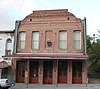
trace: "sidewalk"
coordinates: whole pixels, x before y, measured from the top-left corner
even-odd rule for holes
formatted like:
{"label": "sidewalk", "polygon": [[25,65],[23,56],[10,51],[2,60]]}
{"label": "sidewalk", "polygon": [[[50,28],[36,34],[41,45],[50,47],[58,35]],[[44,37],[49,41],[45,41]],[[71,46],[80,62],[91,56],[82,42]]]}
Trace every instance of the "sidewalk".
{"label": "sidewalk", "polygon": [[100,89],[100,84],[88,84],[86,87],[86,84],[64,84],[52,85],[46,84],[42,85],[36,84],[27,84],[29,85],[26,84],[16,83],[16,85],[10,89]]}

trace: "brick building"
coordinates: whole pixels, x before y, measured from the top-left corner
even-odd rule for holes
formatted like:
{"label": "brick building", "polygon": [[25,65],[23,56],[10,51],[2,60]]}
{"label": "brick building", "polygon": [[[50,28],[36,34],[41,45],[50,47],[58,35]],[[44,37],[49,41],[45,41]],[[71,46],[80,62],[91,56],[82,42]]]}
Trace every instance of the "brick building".
{"label": "brick building", "polygon": [[3,56],[6,57],[13,57],[13,63],[12,67],[14,72],[13,73],[14,79],[15,77],[16,82],[21,83],[43,84],[56,84],[60,83],[65,84],[86,83],[87,75],[87,59],[88,57],[86,53],[86,19],[82,20],[71,13],[66,9],[63,9],[59,10],[46,10],[34,11],[29,15],[25,17],[22,21],[16,21],[15,32],[15,50],[13,55]]}

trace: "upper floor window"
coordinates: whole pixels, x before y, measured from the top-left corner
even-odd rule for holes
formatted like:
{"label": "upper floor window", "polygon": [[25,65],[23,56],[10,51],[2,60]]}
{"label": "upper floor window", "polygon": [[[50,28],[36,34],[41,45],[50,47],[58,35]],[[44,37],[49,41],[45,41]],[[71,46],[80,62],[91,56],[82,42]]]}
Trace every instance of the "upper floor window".
{"label": "upper floor window", "polygon": [[[11,53],[12,45],[12,41],[9,37],[6,41],[6,46],[5,53],[6,55],[10,55]],[[5,60],[10,60],[12,58],[5,58]]]}
{"label": "upper floor window", "polygon": [[19,35],[19,49],[24,49],[25,47],[26,36],[26,32],[20,32]]}
{"label": "upper floor window", "polygon": [[76,50],[80,50],[81,48],[81,32],[79,31],[74,31],[74,49]]}
{"label": "upper floor window", "polygon": [[38,49],[39,47],[39,32],[33,32],[32,35],[32,49]]}
{"label": "upper floor window", "polygon": [[63,50],[67,49],[67,32],[65,31],[60,31],[59,34],[59,48]]}
{"label": "upper floor window", "polygon": [[6,55],[10,55],[11,53],[12,44],[12,40],[11,39],[7,39],[6,42],[6,51],[5,49],[6,53],[5,51]]}
{"label": "upper floor window", "polygon": [[6,50],[11,50],[12,42],[12,40],[11,39],[7,39],[6,42]]}

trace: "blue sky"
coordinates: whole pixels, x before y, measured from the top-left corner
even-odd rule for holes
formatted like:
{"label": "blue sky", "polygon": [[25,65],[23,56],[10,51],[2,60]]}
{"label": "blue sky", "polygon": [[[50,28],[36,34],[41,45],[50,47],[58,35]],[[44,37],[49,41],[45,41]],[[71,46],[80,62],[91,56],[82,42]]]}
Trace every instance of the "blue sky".
{"label": "blue sky", "polygon": [[14,29],[15,25],[15,21],[18,20],[22,20],[23,18],[31,13],[32,13],[33,10],[42,10],[59,9],[68,9],[68,11],[72,13],[77,17],[83,19],[85,16],[87,20],[87,34],[92,36],[92,34],[96,34],[97,33],[97,29],[100,29],[100,9],[99,11],[100,5],[100,0],[0,0],[0,30],[4,29],[8,30],[6,29],[12,29],[10,30]]}

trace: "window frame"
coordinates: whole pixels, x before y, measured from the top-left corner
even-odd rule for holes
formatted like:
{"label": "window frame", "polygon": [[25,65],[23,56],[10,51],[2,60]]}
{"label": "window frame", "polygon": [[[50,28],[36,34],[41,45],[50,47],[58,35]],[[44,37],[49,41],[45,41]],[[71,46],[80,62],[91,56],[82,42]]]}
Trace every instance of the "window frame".
{"label": "window frame", "polygon": [[[9,37],[6,41],[6,49],[7,51],[11,50],[12,45],[12,41]],[[9,47],[10,44],[10,49]]]}
{"label": "window frame", "polygon": [[[81,50],[81,42],[82,40],[81,37],[82,39],[81,35],[81,31],[79,30],[74,30],[73,33],[73,46],[74,50]],[[75,32],[79,32],[79,40],[75,39]],[[76,44],[75,40],[76,41],[79,43],[79,46],[75,47],[75,42]],[[78,41],[79,41],[80,42],[78,42]],[[78,48],[77,49],[77,47],[78,47]]]}
{"label": "window frame", "polygon": [[[18,42],[19,42],[19,44],[18,47],[19,49],[25,49],[25,46],[26,46],[26,32],[25,31],[19,32],[19,41]],[[24,37],[25,39],[23,40],[21,39],[21,34],[24,33],[25,37]],[[22,47],[22,44],[24,42],[24,47]],[[21,40],[22,40],[22,41]]]}
{"label": "window frame", "polygon": [[[40,40],[39,35],[39,31],[33,31],[32,34],[32,50],[38,50],[39,49],[39,38]],[[38,33],[38,40],[34,40],[33,37],[34,32],[35,33]],[[35,47],[34,45],[35,43],[38,44],[38,46]],[[37,38],[36,37],[36,39],[37,39]],[[34,41],[35,41],[35,42],[34,43]]]}
{"label": "window frame", "polygon": [[[67,31],[66,30],[62,30],[60,31],[59,32],[59,49],[62,50],[67,50]],[[61,40],[60,35],[60,33],[62,33],[65,32],[66,34],[66,38],[65,36],[66,39],[65,40]],[[63,43],[65,43],[66,47],[64,48],[61,47],[61,43],[65,42]]]}

